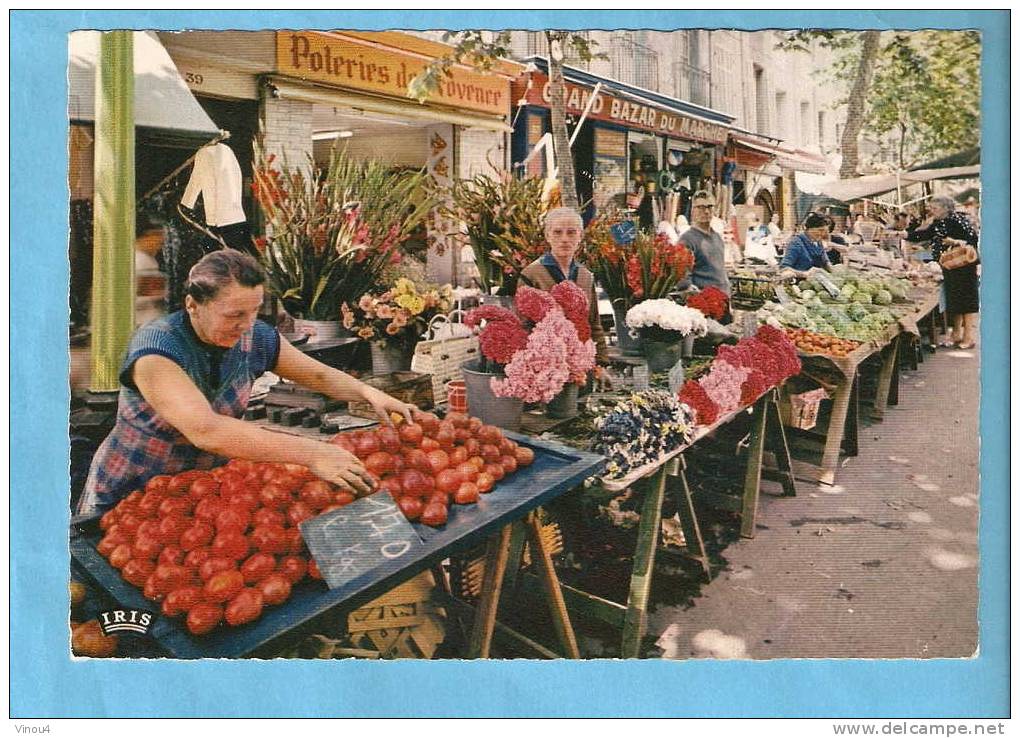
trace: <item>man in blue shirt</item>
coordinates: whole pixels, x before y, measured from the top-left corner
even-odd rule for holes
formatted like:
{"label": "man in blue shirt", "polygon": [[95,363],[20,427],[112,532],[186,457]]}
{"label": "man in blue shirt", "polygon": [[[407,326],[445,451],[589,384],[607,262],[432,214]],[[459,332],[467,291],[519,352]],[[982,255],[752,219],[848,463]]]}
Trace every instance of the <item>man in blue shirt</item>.
{"label": "man in blue shirt", "polygon": [[828,231],[828,225],[825,216],[815,213],[810,213],[805,221],[804,225],[805,231],[798,234],[788,242],[784,256],[781,263],[780,277],[808,277],[813,270],[818,269],[830,270],[831,264],[825,252],[824,241]]}

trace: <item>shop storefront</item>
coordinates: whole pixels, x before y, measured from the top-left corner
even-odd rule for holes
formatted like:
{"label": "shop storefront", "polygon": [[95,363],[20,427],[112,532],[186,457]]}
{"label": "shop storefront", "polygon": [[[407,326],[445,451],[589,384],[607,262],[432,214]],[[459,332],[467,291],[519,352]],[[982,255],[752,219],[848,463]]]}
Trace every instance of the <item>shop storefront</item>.
{"label": "shop storefront", "polygon": [[[580,201],[590,203],[588,213],[611,206],[637,211],[648,225],[666,200],[658,196],[668,191],[677,193],[677,207],[681,213],[691,192],[706,187],[714,189],[720,177],[720,161],[732,116],[566,67],[564,71],[568,129],[576,136],[573,151]],[[513,99],[518,102],[512,149],[512,161],[522,163],[550,126],[548,77],[545,59],[533,58],[531,62],[539,69],[513,83]],[[543,163],[537,156],[528,162],[529,173],[541,174]],[[573,131],[583,114],[584,120],[579,131]]]}

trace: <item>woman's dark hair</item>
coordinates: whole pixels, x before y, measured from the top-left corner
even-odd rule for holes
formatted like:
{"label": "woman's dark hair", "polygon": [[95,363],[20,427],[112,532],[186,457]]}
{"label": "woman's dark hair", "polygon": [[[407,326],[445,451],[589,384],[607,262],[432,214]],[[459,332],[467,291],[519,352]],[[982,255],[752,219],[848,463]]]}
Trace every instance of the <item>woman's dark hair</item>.
{"label": "woman's dark hair", "polygon": [[266,277],[260,264],[251,256],[239,251],[229,248],[210,253],[204,257],[191,268],[185,288],[185,294],[190,295],[198,303],[204,303],[215,298],[220,290],[232,283],[245,287],[255,287],[265,283]]}
{"label": "woman's dark hair", "polygon": [[828,225],[828,219],[823,215],[816,213],[810,213],[804,221],[804,229],[823,227]]}

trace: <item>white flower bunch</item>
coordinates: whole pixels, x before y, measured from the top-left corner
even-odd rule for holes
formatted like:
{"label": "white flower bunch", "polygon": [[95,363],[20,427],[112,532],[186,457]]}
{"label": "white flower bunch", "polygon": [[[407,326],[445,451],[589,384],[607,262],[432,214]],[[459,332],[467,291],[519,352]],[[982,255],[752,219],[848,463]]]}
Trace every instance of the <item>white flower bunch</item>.
{"label": "white flower bunch", "polygon": [[653,328],[669,331],[674,331],[683,335],[705,336],[709,327],[706,317],[698,310],[682,306],[668,299],[652,299],[637,304],[627,312],[625,321],[628,327],[634,330]]}

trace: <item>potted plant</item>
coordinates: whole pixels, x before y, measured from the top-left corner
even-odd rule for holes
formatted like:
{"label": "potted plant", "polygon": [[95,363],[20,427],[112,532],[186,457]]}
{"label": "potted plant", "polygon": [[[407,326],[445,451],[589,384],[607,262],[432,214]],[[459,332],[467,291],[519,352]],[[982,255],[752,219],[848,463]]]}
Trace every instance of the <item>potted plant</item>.
{"label": "potted plant", "polygon": [[506,173],[496,178],[480,174],[469,180],[457,181],[450,190],[449,204],[444,207],[442,214],[464,224],[462,237],[472,248],[483,295],[514,296],[521,270],[545,252],[544,223],[546,204],[543,198],[544,179],[534,177],[519,178]]}
{"label": "potted plant", "polygon": [[[468,312],[465,322],[471,327],[479,327],[479,346],[482,359],[478,364],[468,364],[463,367],[470,412],[493,424],[513,429],[519,427],[523,403],[552,402],[565,389],[574,391],[573,409],[576,413],[576,388],[585,382],[586,375],[595,365],[595,347],[590,337],[587,298],[574,283],[565,280],[547,292],[520,285],[514,300],[514,310],[494,305],[485,305]],[[569,415],[570,398],[562,400],[565,412]]]}
{"label": "potted plant", "polygon": [[341,304],[342,326],[371,344],[373,373],[377,375],[409,370],[414,349],[419,338],[427,329],[430,320],[437,315],[448,313],[452,307],[452,286],[424,285],[420,288],[407,278],[401,276],[383,293],[369,293],[362,295],[354,306],[345,302]]}
{"label": "potted plant", "polygon": [[310,159],[306,167],[292,167],[280,162],[256,143],[253,191],[266,225],[266,236],[258,241],[267,278],[267,289],[296,321],[326,321],[339,329],[340,307],[344,302],[353,304],[376,286],[385,267],[401,259],[401,246],[437,202],[427,188],[427,174],[423,171],[393,171],[377,161],[358,162],[349,158],[344,148],[333,148],[327,168],[317,169]]}
{"label": "potted plant", "polygon": [[651,299],[638,303],[626,313],[626,326],[641,336],[642,342],[642,349],[648,363],[650,372],[666,371],[680,360],[682,340],[688,336],[704,336],[708,330],[708,324],[705,317],[700,311],[680,305],[668,299]]}

